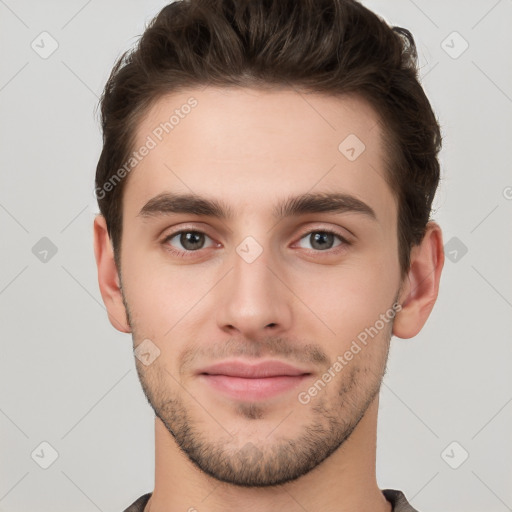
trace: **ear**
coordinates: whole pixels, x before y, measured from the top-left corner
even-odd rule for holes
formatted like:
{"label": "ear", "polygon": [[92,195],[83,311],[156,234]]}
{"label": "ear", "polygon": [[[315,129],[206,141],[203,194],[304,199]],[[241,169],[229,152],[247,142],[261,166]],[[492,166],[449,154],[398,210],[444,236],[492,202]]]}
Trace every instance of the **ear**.
{"label": "ear", "polygon": [[420,244],[411,249],[411,263],[409,272],[403,284],[403,288],[398,302],[403,305],[401,310],[396,314],[393,326],[393,335],[402,338],[411,338],[417,335],[423,327],[433,308],[438,294],[441,273],[444,263],[444,251],[441,228],[437,223],[430,221],[427,225],[425,236]]}
{"label": "ear", "polygon": [[125,333],[130,333],[131,329],[129,324],[126,310],[123,303],[118,272],[115,262],[113,250],[107,228],[105,218],[100,214],[95,217],[94,224],[94,250],[98,273],[98,278],[99,286],[103,301],[107,310],[109,319],[114,328]]}

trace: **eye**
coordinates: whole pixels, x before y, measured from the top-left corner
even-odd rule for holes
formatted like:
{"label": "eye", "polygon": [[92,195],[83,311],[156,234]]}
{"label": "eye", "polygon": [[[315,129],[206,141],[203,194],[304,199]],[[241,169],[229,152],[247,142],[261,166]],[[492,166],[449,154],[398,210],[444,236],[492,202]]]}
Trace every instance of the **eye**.
{"label": "eye", "polygon": [[[201,231],[193,229],[182,229],[182,230],[169,234],[162,242],[166,249],[174,255],[179,257],[186,258],[193,253],[205,248],[205,242],[207,238],[212,242],[210,248],[221,245],[216,243],[205,233]],[[299,245],[303,248],[317,252],[326,252],[334,249],[333,252],[337,252],[337,248],[342,249],[352,244],[347,239],[335,231],[328,229],[317,229],[303,234],[299,241]],[[310,247],[305,247],[300,243],[303,239],[310,243]],[[340,242],[334,245],[336,239]],[[179,244],[177,248],[175,244]]]}
{"label": "eye", "polygon": [[[302,236],[300,240],[305,240],[309,242],[311,247],[306,247],[304,248],[323,252],[341,246],[346,246],[350,245],[350,242],[337,232],[326,229],[318,230],[311,231]],[[337,237],[340,243],[333,246],[333,243]]]}
{"label": "eye", "polygon": [[[205,238],[210,239],[206,234],[200,231],[188,229],[190,230],[182,230],[171,234],[164,239],[162,243],[164,244],[169,251],[178,256],[186,257],[186,253],[194,252],[204,248]],[[176,243],[180,244],[184,251],[172,245],[172,241],[176,239]]]}

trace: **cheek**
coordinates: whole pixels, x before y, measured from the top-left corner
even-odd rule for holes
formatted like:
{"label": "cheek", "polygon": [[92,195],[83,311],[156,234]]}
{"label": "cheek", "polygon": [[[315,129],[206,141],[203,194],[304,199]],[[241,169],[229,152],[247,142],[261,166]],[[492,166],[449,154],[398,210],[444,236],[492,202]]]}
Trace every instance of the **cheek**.
{"label": "cheek", "polygon": [[[310,273],[307,280],[302,281],[298,275],[295,279],[294,291],[303,303],[297,303],[295,312],[298,323],[307,322],[303,327],[317,337],[321,334],[332,340],[331,345],[336,352],[343,350],[367,328],[375,325],[381,314],[385,314],[393,303],[395,283],[392,278],[392,272],[387,273],[382,270],[387,267],[375,261],[374,265],[355,265],[331,268],[329,272],[317,272],[313,277]],[[379,322],[379,333],[384,330]]]}
{"label": "cheek", "polygon": [[199,271],[191,266],[173,266],[167,263],[161,258],[152,258],[135,251],[123,263],[123,283],[125,295],[139,336],[144,336],[159,342],[170,341],[191,319],[195,319],[201,310],[202,299],[210,293],[215,283],[215,273],[211,271],[211,280],[207,268]]}
{"label": "cheek", "polygon": [[[363,330],[371,325],[390,307],[398,273],[398,261],[392,267],[391,251],[385,252],[379,243],[380,250],[364,249],[337,265],[296,264],[283,269],[283,279],[288,282],[293,294],[286,292],[278,300],[287,301],[294,318],[295,329],[311,333],[312,338],[332,338],[337,350],[338,345],[348,343]],[[123,282],[126,297],[136,325],[144,336],[160,339],[164,336],[171,336],[180,331],[194,318],[204,325],[204,314],[211,318],[210,314],[216,303],[215,295],[223,288],[214,286],[224,272],[215,264],[187,265],[171,264],[160,251],[151,252],[138,247],[135,240],[127,237],[123,263]]]}

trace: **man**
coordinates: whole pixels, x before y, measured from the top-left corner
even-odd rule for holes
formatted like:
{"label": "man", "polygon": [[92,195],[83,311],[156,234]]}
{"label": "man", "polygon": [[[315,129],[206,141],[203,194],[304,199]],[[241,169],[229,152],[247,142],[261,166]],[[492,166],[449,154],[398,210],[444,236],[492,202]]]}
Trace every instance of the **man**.
{"label": "man", "polygon": [[96,174],[96,192],[101,212],[94,221],[94,238],[100,290],[112,325],[121,332],[132,333],[138,374],[147,399],[155,412],[156,467],[154,491],[138,498],[126,511],[248,511],[399,512],[414,511],[402,491],[378,488],[375,473],[376,437],[379,390],[385,371],[391,335],[410,339],[422,329],[436,301],[444,259],[441,228],[428,218],[439,178],[440,129],[417,77],[414,41],[406,29],[392,28],[354,0],[189,0],[168,4],[147,28],[134,51],[126,53],[114,67],[101,100],[104,143]]}

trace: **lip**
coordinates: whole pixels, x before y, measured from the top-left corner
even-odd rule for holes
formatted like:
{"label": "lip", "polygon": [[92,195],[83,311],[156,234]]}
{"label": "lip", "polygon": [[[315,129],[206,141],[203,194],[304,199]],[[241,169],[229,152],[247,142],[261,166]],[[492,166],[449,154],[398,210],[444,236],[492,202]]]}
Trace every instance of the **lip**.
{"label": "lip", "polygon": [[197,372],[201,374],[218,375],[224,375],[233,377],[252,378],[263,378],[281,376],[297,376],[312,373],[307,370],[301,369],[280,361],[274,360],[265,361],[255,364],[251,364],[236,360],[231,360],[218,363],[202,369]]}
{"label": "lip", "polygon": [[215,390],[239,400],[252,401],[263,400],[295,388],[312,373],[279,361],[267,361],[256,364],[249,364],[234,360],[219,363],[200,370],[197,375],[201,380]]}

